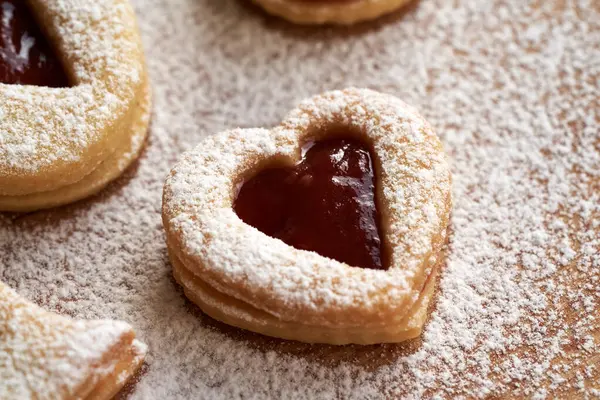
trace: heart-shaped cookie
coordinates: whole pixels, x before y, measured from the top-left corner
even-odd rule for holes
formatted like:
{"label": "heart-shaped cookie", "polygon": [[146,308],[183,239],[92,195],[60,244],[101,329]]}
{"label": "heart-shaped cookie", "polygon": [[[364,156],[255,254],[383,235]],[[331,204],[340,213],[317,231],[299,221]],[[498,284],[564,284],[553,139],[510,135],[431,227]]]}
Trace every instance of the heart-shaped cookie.
{"label": "heart-shaped cookie", "polygon": [[408,3],[413,0],[252,0],[271,14],[282,17],[292,22],[300,24],[329,24],[346,25],[369,20],[374,19],[399,9]]}
{"label": "heart-shaped cookie", "polygon": [[[210,137],[194,150],[185,154],[172,171],[165,184],[163,203],[163,221],[175,277],[184,288],[186,295],[212,317],[233,325],[272,336],[303,341],[335,344],[397,342],[418,336],[426,319],[428,305],[432,295],[445,241],[451,205],[450,172],[440,141],[426,121],[412,108],[394,97],[363,89],[348,89],[325,93],[303,102],[278,127],[271,129],[238,129]],[[361,268],[323,256],[315,252],[295,248],[246,224],[233,209],[240,189],[263,171],[274,167],[293,166],[302,161],[306,144],[338,139],[357,141],[366,145],[372,155],[377,189],[375,198],[379,216],[382,246],[388,254],[386,269]]]}
{"label": "heart-shaped cookie", "polygon": [[[0,211],[27,211],[55,206],[80,199],[98,191],[115,178],[137,157],[145,139],[149,122],[150,94],[142,47],[133,11],[127,0],[33,0],[29,1],[1,0],[2,6],[0,74],[0,202]],[[57,64],[61,64],[69,84],[64,88],[64,78],[56,79]],[[50,60],[54,53],[59,61]],[[46,44],[39,32],[45,33]]]}

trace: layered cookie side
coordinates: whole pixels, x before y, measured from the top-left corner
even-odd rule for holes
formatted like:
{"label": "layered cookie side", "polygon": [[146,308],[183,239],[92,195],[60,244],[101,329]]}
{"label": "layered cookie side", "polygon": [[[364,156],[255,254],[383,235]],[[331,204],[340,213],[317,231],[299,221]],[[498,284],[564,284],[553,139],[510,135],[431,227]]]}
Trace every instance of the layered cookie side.
{"label": "layered cookie side", "polygon": [[257,4],[264,8],[269,13],[286,19],[292,22],[300,24],[328,24],[347,25],[374,19],[399,9],[413,0],[293,0],[252,0]]}

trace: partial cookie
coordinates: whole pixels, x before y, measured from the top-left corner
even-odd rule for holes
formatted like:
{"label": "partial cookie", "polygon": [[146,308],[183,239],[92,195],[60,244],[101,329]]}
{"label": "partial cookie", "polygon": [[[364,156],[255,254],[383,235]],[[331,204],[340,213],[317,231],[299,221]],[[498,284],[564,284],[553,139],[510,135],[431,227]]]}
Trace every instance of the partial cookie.
{"label": "partial cookie", "polygon": [[252,0],[271,14],[282,17],[292,22],[300,24],[331,24],[346,25],[368,20],[374,19],[397,10],[408,3],[413,0],[294,0]]}
{"label": "partial cookie", "polygon": [[[3,23],[0,27],[10,37],[17,38],[14,43],[5,39],[1,42],[0,73],[0,122],[0,211],[27,211],[55,206],[78,200],[97,192],[122,173],[138,155],[147,134],[151,99],[141,42],[132,8],[126,0],[110,0],[101,2],[69,0],[30,1],[28,10],[21,1],[3,0]],[[65,79],[54,79],[59,73],[57,65],[64,67]],[[18,39],[21,35],[29,41],[27,47]],[[45,37],[39,32],[37,26],[42,27]]]}
{"label": "partial cookie", "polygon": [[110,399],[119,391],[142,364],[146,351],[146,346],[135,339],[135,333],[127,323],[115,321],[92,321],[74,320],[48,312],[25,300],[0,281],[0,398],[8,400],[13,399]]}
{"label": "partial cookie", "polygon": [[[411,107],[393,97],[368,90],[350,89],[326,93],[303,102],[281,125],[273,129],[238,129],[210,137],[194,150],[185,154],[172,171],[165,185],[163,200],[163,221],[167,235],[167,242],[176,280],[184,287],[186,295],[212,317],[233,325],[268,335],[302,341],[334,344],[396,342],[419,336],[426,319],[426,312],[441,263],[451,205],[450,172],[440,141],[426,121]],[[262,184],[267,190],[256,197],[255,214],[242,213],[238,203],[248,187],[253,191]],[[369,161],[375,166],[375,197],[369,192]],[[310,159],[321,165],[320,170],[304,164]],[[290,189],[291,196],[280,196],[278,191]],[[322,246],[322,241],[331,241],[332,250]],[[266,224],[251,219],[262,214]],[[370,150],[371,162],[366,150],[359,147],[361,142]],[[333,172],[324,179],[318,175],[324,171]],[[317,192],[305,191],[316,186]]]}

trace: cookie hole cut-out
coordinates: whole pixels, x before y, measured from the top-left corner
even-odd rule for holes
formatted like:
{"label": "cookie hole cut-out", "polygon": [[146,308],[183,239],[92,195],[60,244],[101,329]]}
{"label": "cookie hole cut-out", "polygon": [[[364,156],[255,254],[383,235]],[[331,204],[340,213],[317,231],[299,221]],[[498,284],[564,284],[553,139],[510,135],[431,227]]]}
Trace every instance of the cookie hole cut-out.
{"label": "cookie hole cut-out", "polygon": [[61,63],[54,53],[51,47],[39,28],[25,1],[21,0],[0,0],[0,83],[55,87],[69,87],[69,81]]}
{"label": "cookie hole cut-out", "polygon": [[276,238],[298,249],[313,251],[319,254],[356,267],[376,269],[388,269],[387,260],[381,241],[380,215],[376,201],[376,179],[370,150],[358,140],[345,138],[324,140],[310,143],[303,147],[303,159],[295,166],[265,169],[244,183],[234,204],[235,211],[243,221],[270,236]]}

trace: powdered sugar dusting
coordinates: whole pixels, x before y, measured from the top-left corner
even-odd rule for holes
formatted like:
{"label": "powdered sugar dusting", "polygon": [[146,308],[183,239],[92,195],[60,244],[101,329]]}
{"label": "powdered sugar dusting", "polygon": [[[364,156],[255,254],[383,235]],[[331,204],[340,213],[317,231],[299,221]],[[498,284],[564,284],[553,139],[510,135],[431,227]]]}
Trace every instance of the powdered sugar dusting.
{"label": "powdered sugar dusting", "polygon": [[[124,322],[110,321],[75,321],[49,313],[29,304],[10,289],[2,284],[0,288],[0,330],[1,334],[0,349],[0,397],[7,399],[50,397],[49,395],[62,398],[68,395],[72,396],[79,392],[84,385],[94,386],[102,377],[113,372],[115,365],[106,364],[104,357],[128,335],[132,334],[130,326]],[[140,351],[144,350],[141,344]]]}
{"label": "powdered sugar dusting", "polygon": [[[139,61],[140,52],[138,39],[130,33],[132,12],[125,2],[118,0],[85,1],[63,0],[41,1],[32,1],[33,9],[43,21],[43,25],[62,60],[74,86],[69,88],[51,88],[0,84],[0,115],[6,115],[0,121],[0,174],[8,175],[39,173],[41,168],[47,168],[57,162],[70,163],[83,161],[88,147],[104,140],[106,126],[114,125],[121,113],[121,109],[133,101],[134,91],[143,78],[143,67]],[[87,173],[97,166],[91,165]]]}
{"label": "powdered sugar dusting", "polygon": [[[259,397],[376,398],[383,397],[526,395],[539,398],[600,396],[600,291],[600,197],[600,106],[597,94],[600,76],[600,10],[597,0],[523,2],[516,0],[421,1],[402,16],[350,30],[296,28],[258,13],[233,0],[139,0],[137,4],[157,101],[150,143],[136,171],[100,197],[65,209],[16,218],[0,215],[0,278],[46,307],[75,316],[116,318],[130,321],[150,350],[147,370],[133,390],[133,398],[235,398],[243,395]],[[441,291],[421,345],[332,348],[284,342],[240,332],[209,320],[188,303],[171,278],[160,220],[161,185],[179,155],[197,145],[204,136],[232,128],[276,125],[297,101],[325,90],[351,86],[368,87],[394,95],[417,107],[440,135],[453,167],[453,230],[447,266],[440,279]]]}

